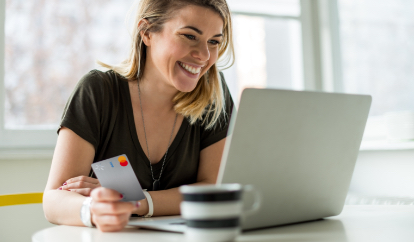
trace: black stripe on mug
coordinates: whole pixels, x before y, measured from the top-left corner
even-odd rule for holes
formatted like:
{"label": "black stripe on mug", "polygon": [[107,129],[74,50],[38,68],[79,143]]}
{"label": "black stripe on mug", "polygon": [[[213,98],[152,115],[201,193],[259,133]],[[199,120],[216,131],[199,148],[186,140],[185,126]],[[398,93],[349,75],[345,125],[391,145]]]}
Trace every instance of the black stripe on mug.
{"label": "black stripe on mug", "polygon": [[197,202],[207,202],[228,201],[237,201],[241,199],[241,191],[233,191],[235,192],[216,193],[212,193],[196,194],[198,193],[190,194],[183,194],[183,199],[184,201]]}
{"label": "black stripe on mug", "polygon": [[197,228],[229,228],[238,227],[240,223],[239,222],[239,218],[233,218],[229,219],[225,219],[205,220],[186,220],[186,223],[188,227]]}

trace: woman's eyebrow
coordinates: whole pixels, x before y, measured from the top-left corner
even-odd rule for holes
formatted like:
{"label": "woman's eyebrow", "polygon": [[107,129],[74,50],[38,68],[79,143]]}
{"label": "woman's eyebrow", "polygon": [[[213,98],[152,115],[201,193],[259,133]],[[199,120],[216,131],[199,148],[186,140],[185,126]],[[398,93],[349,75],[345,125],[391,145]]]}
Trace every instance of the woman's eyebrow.
{"label": "woman's eyebrow", "polygon": [[[198,34],[203,35],[203,32],[195,27],[191,26],[187,26],[180,28],[183,29],[188,28],[193,30],[198,33]],[[222,34],[217,34],[212,37],[220,37],[224,35]]]}

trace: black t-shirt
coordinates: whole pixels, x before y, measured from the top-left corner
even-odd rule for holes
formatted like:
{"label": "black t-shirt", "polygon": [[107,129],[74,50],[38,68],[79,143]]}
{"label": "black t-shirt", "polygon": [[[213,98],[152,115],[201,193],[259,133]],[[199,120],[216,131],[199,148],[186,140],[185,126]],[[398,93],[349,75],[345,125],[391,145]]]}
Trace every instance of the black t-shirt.
{"label": "black t-shirt", "polygon": [[[128,82],[124,77],[112,71],[103,72],[96,70],[92,70],[81,79],[66,104],[60,125],[68,128],[93,145],[95,149],[94,162],[114,157],[122,154],[126,154],[138,178],[141,185],[144,189],[152,190],[152,179],[149,160],[140,145],[136,131]],[[185,117],[168,151],[160,182],[160,189],[168,189],[196,182],[199,163],[200,151],[226,137],[231,113],[233,106],[233,102],[222,73],[221,73],[225,102],[225,113],[222,113],[216,125],[212,129],[206,130],[199,120],[192,126]],[[158,179],[163,161],[152,165],[154,177]]]}

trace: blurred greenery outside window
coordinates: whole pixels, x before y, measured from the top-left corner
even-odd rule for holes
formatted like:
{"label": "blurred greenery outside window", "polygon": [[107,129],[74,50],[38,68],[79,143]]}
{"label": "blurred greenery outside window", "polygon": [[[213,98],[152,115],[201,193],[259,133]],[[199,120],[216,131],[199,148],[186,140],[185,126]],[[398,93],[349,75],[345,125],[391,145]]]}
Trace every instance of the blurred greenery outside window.
{"label": "blurred greenery outside window", "polygon": [[366,144],[372,143],[374,148],[377,143],[387,143],[391,145],[414,140],[414,41],[414,16],[411,11],[414,7],[414,1],[410,0],[389,1],[385,0],[338,0],[343,82],[343,92],[352,93],[370,94],[373,98],[370,115],[365,132],[364,139]]}
{"label": "blurred greenery outside window", "polygon": [[[64,106],[71,92],[79,79],[90,70],[99,67],[94,63],[97,59],[112,63],[117,63],[123,60],[126,56],[129,45],[128,29],[124,21],[129,8],[134,9],[134,1],[128,0],[117,1],[113,0],[101,1],[99,5],[87,0],[62,1],[56,0],[36,0],[28,2],[24,1],[6,0],[5,55],[5,87],[6,91],[5,106],[5,129],[56,129]],[[237,58],[234,67],[227,71],[227,80],[237,103],[242,89],[247,86],[258,87],[278,87],[291,88],[294,81],[299,88],[303,81],[301,78],[300,25],[298,20],[287,20],[260,16],[259,14],[249,16],[240,12],[233,15],[236,54]],[[263,13],[270,5],[282,14],[299,15],[300,11],[299,1],[262,1],[257,6],[250,1],[229,1],[229,5],[246,12],[252,6],[256,6],[256,12]]]}
{"label": "blurred greenery outside window", "polygon": [[[338,33],[337,44],[334,37],[333,49],[338,47],[337,63],[341,63],[340,68],[341,78],[333,78],[335,88],[327,91],[368,94],[373,95],[373,103],[364,139],[368,141],[388,139],[392,125],[387,126],[387,120],[394,120],[395,133],[408,133],[400,127],[410,127],[410,111],[414,111],[414,71],[412,67],[414,52],[413,43],[407,40],[414,38],[414,17],[409,11],[413,6],[410,0],[404,0],[391,2],[383,0],[340,0],[336,1],[316,0],[227,0],[233,15],[233,29],[236,58],[234,67],[224,70],[225,77],[236,104],[244,87],[264,87],[303,90],[327,90],[322,86],[310,84],[309,61],[318,60],[316,48],[309,47],[309,21],[303,16],[311,14],[304,7],[317,3],[321,6],[327,2],[335,2]],[[129,25],[125,21],[127,12],[135,9],[134,0],[101,0],[98,4],[91,0],[35,0],[31,1],[15,0],[5,0],[4,46],[4,82],[0,82],[4,87],[4,101],[1,108],[0,133],[16,137],[12,132],[27,131],[19,135],[24,139],[28,131],[48,134],[46,140],[56,136],[55,130],[58,126],[64,105],[79,79],[90,70],[98,67],[95,61],[99,59],[107,63],[118,63],[126,57],[129,45]],[[315,9],[313,18],[319,19],[321,13]],[[41,143],[44,147],[53,145],[55,141]],[[395,111],[402,115],[392,116]],[[324,31],[318,30],[322,36]],[[15,145],[22,141],[16,140]]]}

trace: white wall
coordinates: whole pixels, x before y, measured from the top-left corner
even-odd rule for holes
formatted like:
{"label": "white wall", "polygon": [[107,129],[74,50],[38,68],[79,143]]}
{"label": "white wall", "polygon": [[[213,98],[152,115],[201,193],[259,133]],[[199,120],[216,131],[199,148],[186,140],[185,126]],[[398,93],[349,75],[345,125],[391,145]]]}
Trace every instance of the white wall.
{"label": "white wall", "polygon": [[386,196],[397,197],[414,197],[414,150],[393,150],[387,151],[361,151],[358,158],[355,169],[350,188],[351,193],[363,196],[388,197]]}
{"label": "white wall", "polygon": [[[4,159],[4,153],[2,158],[0,154],[0,195],[5,194],[36,192],[43,192],[47,179],[51,163],[51,159],[34,159],[30,160],[10,159]],[[53,226],[44,218],[42,204],[30,204],[26,205],[21,205],[0,207],[0,242],[23,241],[31,241],[32,234],[42,229]]]}

